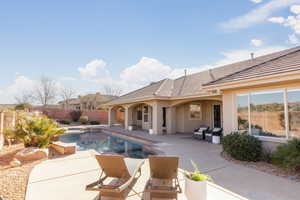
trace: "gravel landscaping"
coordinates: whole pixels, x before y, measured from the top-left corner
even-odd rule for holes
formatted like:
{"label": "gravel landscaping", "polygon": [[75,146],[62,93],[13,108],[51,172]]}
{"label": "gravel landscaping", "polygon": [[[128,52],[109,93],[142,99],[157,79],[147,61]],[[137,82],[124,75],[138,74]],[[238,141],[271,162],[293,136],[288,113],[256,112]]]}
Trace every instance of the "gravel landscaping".
{"label": "gravel landscaping", "polygon": [[41,160],[36,161],[32,162],[23,163],[20,167],[16,167],[12,168],[10,165],[10,163],[14,157],[16,153],[24,148],[23,144],[17,144],[10,146],[11,147],[6,146],[1,150],[0,151],[0,197],[4,200],[24,200],[25,198],[26,188],[28,180],[28,176],[32,168],[37,164],[41,162]]}
{"label": "gravel landscaping", "polygon": [[234,159],[227,154],[223,152],[222,153],[222,157],[227,160],[231,162],[255,169],[263,172],[278,176],[290,179],[295,181],[300,182],[300,171],[296,171],[288,170],[281,168],[277,167],[277,166],[270,163],[264,162],[265,161],[253,162],[239,161],[235,159]]}

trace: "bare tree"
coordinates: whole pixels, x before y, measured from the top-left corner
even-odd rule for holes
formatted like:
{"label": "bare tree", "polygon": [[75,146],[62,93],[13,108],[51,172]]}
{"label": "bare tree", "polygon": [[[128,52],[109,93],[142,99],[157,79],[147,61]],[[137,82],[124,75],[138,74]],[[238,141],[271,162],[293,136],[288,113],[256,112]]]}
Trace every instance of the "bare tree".
{"label": "bare tree", "polygon": [[67,110],[69,108],[69,104],[71,99],[75,97],[77,95],[77,91],[74,88],[70,87],[63,86],[60,90],[59,95],[60,93],[60,96],[64,103],[64,106]]}
{"label": "bare tree", "polygon": [[41,105],[46,106],[55,101],[58,94],[57,92],[58,88],[56,81],[48,77],[41,77],[37,84],[36,85],[33,91],[33,95],[36,102]]}
{"label": "bare tree", "polygon": [[119,96],[121,95],[122,91],[122,89],[118,87],[114,87],[106,85],[105,87],[104,85],[104,92],[106,95]]}
{"label": "bare tree", "polygon": [[31,91],[23,91],[22,93],[17,95],[16,97],[15,95],[15,100],[17,104],[27,103],[28,104],[32,104],[34,101],[34,97]]}

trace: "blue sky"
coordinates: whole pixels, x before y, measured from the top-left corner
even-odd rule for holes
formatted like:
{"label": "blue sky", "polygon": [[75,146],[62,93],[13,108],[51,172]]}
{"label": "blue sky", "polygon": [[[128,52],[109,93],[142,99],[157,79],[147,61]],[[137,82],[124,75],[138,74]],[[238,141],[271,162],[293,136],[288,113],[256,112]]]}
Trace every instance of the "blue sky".
{"label": "blue sky", "polygon": [[299,44],[300,32],[300,0],[202,0],[129,0],[51,1],[29,1],[3,1],[0,5],[0,66],[1,70],[0,89],[0,103],[14,103],[14,97],[24,90],[29,90],[42,75],[52,77],[60,84],[76,88],[81,93],[103,91],[103,87],[114,87],[121,88],[124,93],[166,77],[175,78],[181,75],[186,67],[190,73],[240,60],[250,58],[250,52],[260,55],[291,47]]}

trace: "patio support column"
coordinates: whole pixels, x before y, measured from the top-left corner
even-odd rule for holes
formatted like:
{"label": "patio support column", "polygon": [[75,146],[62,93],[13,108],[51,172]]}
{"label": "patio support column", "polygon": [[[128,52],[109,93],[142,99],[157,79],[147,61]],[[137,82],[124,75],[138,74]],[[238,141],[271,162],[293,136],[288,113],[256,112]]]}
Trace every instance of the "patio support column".
{"label": "patio support column", "polygon": [[172,134],[176,133],[176,107],[170,107],[168,108],[167,109],[167,118],[166,116],[167,123],[166,121],[167,127],[167,134]]}
{"label": "patio support column", "polygon": [[125,129],[128,130],[130,125],[132,125],[132,108],[129,107],[131,106],[124,106],[125,110],[125,120],[124,125],[125,123]]}
{"label": "patio support column", "polygon": [[114,110],[111,106],[108,111],[108,126],[110,126],[110,127],[114,124],[116,116],[116,113],[115,108]]}
{"label": "patio support column", "polygon": [[153,121],[152,122],[153,134],[157,135],[161,135],[163,131],[162,132],[163,118],[162,106],[157,102],[155,102],[152,107],[153,109],[153,113],[152,111],[153,116],[152,116]]}

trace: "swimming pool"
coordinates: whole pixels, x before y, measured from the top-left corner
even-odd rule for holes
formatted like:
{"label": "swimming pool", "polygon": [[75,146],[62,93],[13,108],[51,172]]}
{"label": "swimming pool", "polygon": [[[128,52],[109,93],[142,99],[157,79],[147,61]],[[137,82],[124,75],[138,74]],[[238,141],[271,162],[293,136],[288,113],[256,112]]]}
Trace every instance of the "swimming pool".
{"label": "swimming pool", "polygon": [[79,151],[93,149],[100,153],[115,153],[134,158],[146,158],[153,153],[145,151],[143,142],[141,143],[127,139],[110,135],[100,131],[96,132],[73,133],[64,134],[60,137],[60,141],[67,143],[76,143],[76,150]]}

